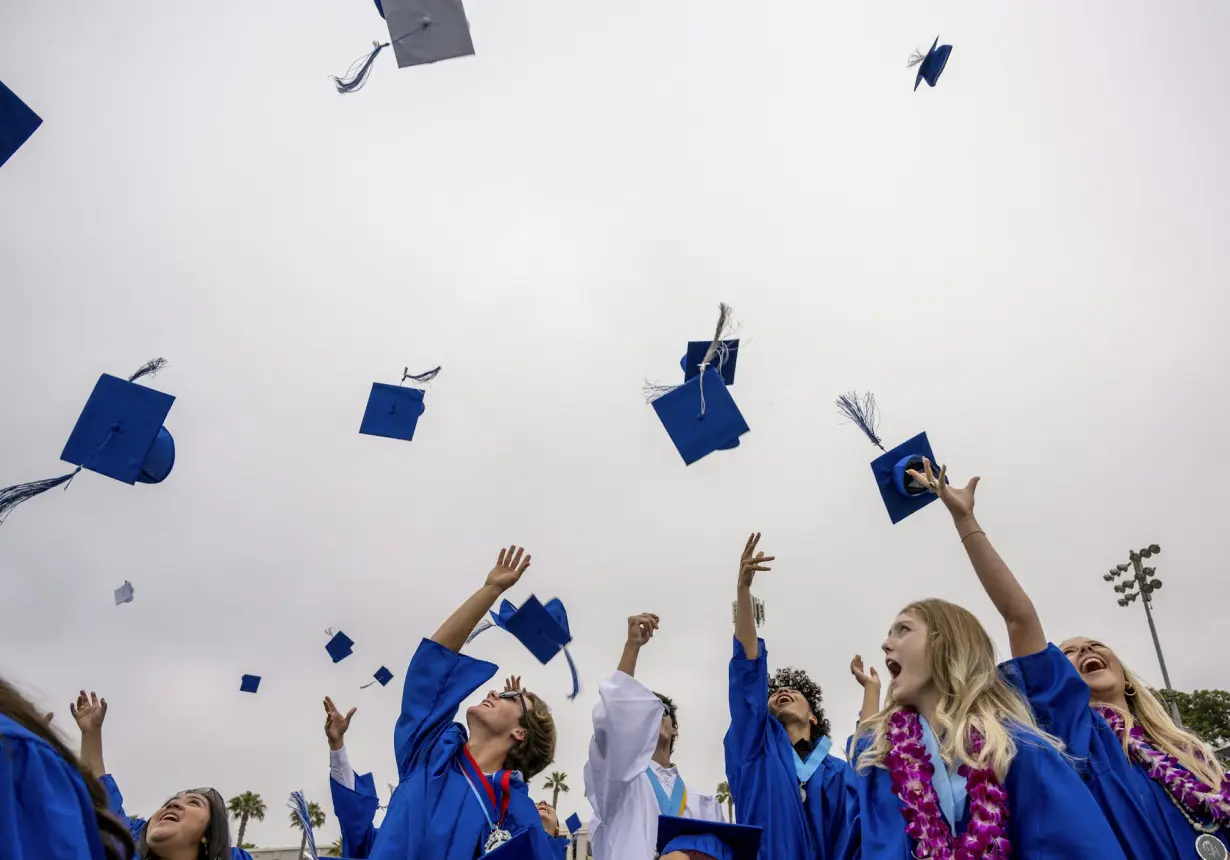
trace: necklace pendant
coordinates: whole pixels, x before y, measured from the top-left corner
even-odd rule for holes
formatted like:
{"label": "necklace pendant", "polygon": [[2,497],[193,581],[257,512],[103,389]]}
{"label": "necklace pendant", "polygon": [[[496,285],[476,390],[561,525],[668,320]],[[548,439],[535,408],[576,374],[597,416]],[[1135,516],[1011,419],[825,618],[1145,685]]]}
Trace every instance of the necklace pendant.
{"label": "necklace pendant", "polygon": [[511,839],[511,835],[509,832],[497,827],[493,830],[486,843],[484,850],[484,854],[492,852],[493,850]]}
{"label": "necklace pendant", "polygon": [[807,794],[804,785],[800,784],[799,792],[801,801],[805,804],[807,799]]}
{"label": "necklace pendant", "polygon": [[1203,860],[1226,860],[1230,854],[1223,843],[1214,835],[1202,834],[1197,839],[1195,844],[1197,855]]}

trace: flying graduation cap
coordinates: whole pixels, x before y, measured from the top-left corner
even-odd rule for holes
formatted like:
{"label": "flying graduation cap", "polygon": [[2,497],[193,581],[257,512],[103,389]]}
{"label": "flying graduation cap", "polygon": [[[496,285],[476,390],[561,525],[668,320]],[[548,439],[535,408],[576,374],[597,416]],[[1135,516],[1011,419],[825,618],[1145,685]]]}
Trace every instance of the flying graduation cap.
{"label": "flying graduation cap", "polygon": [[938,46],[938,35],[930,50],[924,55],[920,52],[916,51],[909,60],[908,67],[918,67],[914,89],[916,91],[921,82],[925,80],[930,87],[935,87],[940,76],[943,72],[952,50],[952,45]]}
{"label": "flying graduation cap", "polygon": [[645,384],[644,392],[686,465],[690,465],[710,453],[736,447],[739,443],[739,437],[750,430],[727,388],[734,380],[734,364],[739,341],[723,339],[730,324],[730,307],[721,303],[716,333],[702,351],[697,344],[689,343],[687,353],[681,363],[686,382],[676,387]]}
{"label": "flying graduation cap", "polygon": [[362,685],[359,689],[365,689],[378,682],[382,687],[387,685],[394,676],[387,667],[382,666],[373,674],[374,680]]}
{"label": "flying graduation cap", "polygon": [[60,460],[77,465],[75,470],[62,476],[0,489],[0,523],[18,505],[55,487],[68,484],[83,468],[130,485],[138,483],[160,483],[169,475],[175,460],[174,440],[163,424],[176,398],[135,382],[164,368],[167,362],[160,357],[145,364],[126,380],[105,374],[99,378],[63,449]]}
{"label": "flying graduation cap", "polygon": [[354,642],[348,636],[339,630],[335,635],[328,631],[325,632],[331,636],[331,638],[325,647],[327,652],[335,664],[350,656],[353,652],[353,648]]}
{"label": "flying graduation cap", "polygon": [[408,367],[404,370],[402,382],[398,385],[373,383],[359,432],[365,434],[409,441],[413,439],[418,420],[425,410],[423,389],[405,386],[406,379],[422,384],[432,381],[442,369],[438,367],[416,376],[409,374]]}
{"label": "flying graduation cap", "polygon": [[375,5],[388,27],[390,42],[373,41],[373,51],[356,60],[343,78],[333,77],[334,84],[340,94],[356,92],[364,86],[376,59],[384,48],[393,47],[399,68],[431,63],[448,59],[471,55],[475,52],[462,0],[376,0]]}
{"label": "flying graduation cap", "polygon": [[134,588],[128,580],[123,585],[114,590],[115,605],[119,606],[126,603],[131,603],[134,598]]}
{"label": "flying graduation cap", "polygon": [[42,123],[42,119],[0,81],[0,166],[4,165],[11,156],[29,139]]}
{"label": "flying graduation cap", "polygon": [[506,599],[502,601],[499,612],[491,611],[489,617],[480,622],[466,640],[467,644],[484,631],[494,626],[506,630],[517,639],[544,665],[560,652],[564,653],[569,669],[573,686],[568,700],[575,699],[580,692],[578,672],[567,646],[572,641],[566,611],[559,598],[553,598],[544,605],[532,594],[519,608]]}
{"label": "flying graduation cap", "polygon": [[855,392],[850,392],[839,397],[836,402],[839,412],[857,426],[883,453],[870,464],[884,503],[893,525],[933,502],[938,497],[934,491],[908,474],[911,469],[922,473],[924,457],[934,463],[935,458],[925,431],[886,452],[878,434],[878,408],[873,394],[867,393],[861,397]]}
{"label": "flying graduation cap", "polygon": [[241,692],[256,694],[261,681],[261,676],[247,674],[241,676]]}
{"label": "flying graduation cap", "polygon": [[657,851],[661,856],[674,851],[694,851],[717,860],[756,860],[759,850],[762,832],[760,827],[663,815],[658,817]]}
{"label": "flying graduation cap", "polygon": [[567,818],[565,823],[569,833],[574,838],[582,826],[582,822],[578,814],[574,813]]}

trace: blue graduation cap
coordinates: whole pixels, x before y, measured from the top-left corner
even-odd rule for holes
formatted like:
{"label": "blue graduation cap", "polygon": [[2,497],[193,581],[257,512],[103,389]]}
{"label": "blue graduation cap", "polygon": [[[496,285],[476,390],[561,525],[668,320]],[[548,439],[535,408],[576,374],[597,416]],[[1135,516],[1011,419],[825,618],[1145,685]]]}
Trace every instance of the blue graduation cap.
{"label": "blue graduation cap", "polygon": [[657,853],[664,854],[673,851],[698,851],[719,860],[756,860],[760,845],[762,828],[721,822],[662,815],[658,817]]}
{"label": "blue graduation cap", "polygon": [[134,598],[134,588],[128,580],[123,585],[114,590],[114,597],[116,606],[127,603],[131,603]]}
{"label": "blue graduation cap", "polygon": [[0,166],[4,165],[7,161],[32,135],[42,123],[42,119],[0,81]]}
{"label": "blue graduation cap", "polygon": [[403,385],[407,379],[422,383],[429,382],[437,376],[441,369],[437,367],[422,374],[410,375],[406,367],[401,385],[373,383],[360,429],[361,434],[379,436],[409,441],[413,439],[418,420],[425,410],[423,390]]}
{"label": "blue graduation cap", "polygon": [[374,680],[362,685],[360,689],[365,689],[378,682],[382,687],[387,685],[393,677],[393,673],[385,666],[381,666],[374,674]]}
{"label": "blue graduation cap", "polygon": [[935,458],[925,431],[890,450],[885,450],[878,432],[878,408],[873,394],[869,393],[861,397],[854,391],[837,398],[836,404],[841,414],[857,426],[883,453],[870,464],[882,498],[893,525],[931,503],[938,497],[936,493],[910,476],[909,470],[922,471],[924,457],[934,463]]}
{"label": "blue graduation cap", "polygon": [[[739,342],[738,338],[719,341],[709,365],[717,368],[727,386],[734,385]],[[687,351],[680,364],[685,376],[685,382],[700,374],[701,368],[709,349],[713,345],[711,341],[690,341],[687,346]]]}
{"label": "blue graduation cap", "polygon": [[574,813],[567,818],[565,823],[570,835],[575,836],[582,826],[582,822],[580,816]]}
{"label": "blue graduation cap", "polygon": [[335,664],[348,657],[352,654],[354,642],[347,636],[342,631],[335,633],[326,645],[326,650]]}
{"label": "blue graduation cap", "polygon": [[256,694],[261,681],[261,676],[252,675],[248,674],[244,674],[241,679],[241,692]]}
{"label": "blue graduation cap", "polygon": [[372,51],[354,61],[343,78],[333,77],[338,92],[342,94],[355,92],[364,86],[377,57],[384,48],[393,47],[399,68],[431,63],[475,54],[469,26],[461,0],[376,0],[376,8],[386,23],[390,42],[374,41]]}
{"label": "blue graduation cap", "polygon": [[532,594],[519,608],[506,599],[502,601],[499,612],[491,611],[489,620],[484,619],[467,638],[467,643],[492,626],[506,630],[521,642],[541,663],[546,664],[562,650],[570,671],[573,687],[569,699],[575,699],[579,692],[579,678],[575,664],[567,647],[571,640],[566,610],[559,598],[553,598],[544,605]]}
{"label": "blue graduation cap", "polygon": [[917,66],[918,68],[914,89],[916,91],[921,82],[925,80],[930,87],[935,87],[939,78],[945,67],[952,50],[952,45],[938,46],[938,35],[933,45],[926,55],[916,52],[911,58],[909,66]]}
{"label": "blue graduation cap", "polygon": [[19,504],[55,487],[68,484],[83,468],[130,485],[138,483],[160,483],[169,475],[175,460],[174,440],[163,425],[175,397],[135,383],[138,378],[155,373],[166,365],[166,360],[159,358],[145,364],[127,380],[104,374],[98,380],[61,454],[61,460],[78,466],[72,472],[58,477],[0,489],[0,522]]}
{"label": "blue graduation cap", "polygon": [[510,839],[492,850],[483,854],[484,859],[489,858],[495,858],[495,860],[536,860],[528,829],[521,831]]}

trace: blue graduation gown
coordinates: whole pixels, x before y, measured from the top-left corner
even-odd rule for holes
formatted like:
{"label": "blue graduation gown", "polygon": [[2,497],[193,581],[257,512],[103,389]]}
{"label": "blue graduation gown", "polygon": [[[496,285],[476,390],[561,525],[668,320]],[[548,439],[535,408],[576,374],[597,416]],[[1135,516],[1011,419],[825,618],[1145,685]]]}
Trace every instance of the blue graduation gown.
{"label": "blue graduation gown", "polygon": [[74,766],[63,758],[46,742],[6,716],[0,715],[0,855],[7,860],[102,860],[105,855],[93,804],[84,780]]}
{"label": "blue graduation gown", "polygon": [[846,838],[857,815],[851,767],[839,758],[828,754],[806,784],[806,803],[801,802],[793,748],[784,727],[769,714],[767,654],[763,640],[758,640],[759,652],[757,659],[749,660],[741,643],[736,638],[729,668],[729,703],[731,722],[724,739],[725,769],[739,823],[763,828],[759,860],[835,860],[856,855]]}
{"label": "blue graduation gown", "polygon": [[[1004,788],[1008,796],[1008,837],[1012,844],[1014,860],[1124,860],[1124,856],[1106,820],[1077,775],[1064,757],[1034,734],[1023,729],[1015,733],[1017,752],[1009,769]],[[900,800],[893,793],[890,772],[877,766],[857,776],[862,860],[907,860],[912,857],[914,842],[906,833]],[[969,800],[968,796],[955,832],[964,833],[969,819]],[[871,741],[865,735],[856,743],[856,757]]]}
{"label": "blue graduation gown", "polygon": [[[1150,778],[1145,768],[1125,754],[1120,739],[1102,716],[1091,709],[1090,689],[1070,662],[1056,646],[1050,643],[1044,651],[1005,663],[1001,672],[1027,696],[1043,728],[1063,740],[1089,790],[1103,812],[1126,855],[1133,860],[1159,860],[1163,858],[1197,858],[1194,844],[1199,835],[1169,798],[1163,785]],[[1230,848],[1225,827],[1216,835]]]}
{"label": "blue graduation gown", "polygon": [[[129,826],[130,833],[135,843],[140,837],[148,821],[135,816],[130,816],[124,811],[123,796],[112,774],[105,774],[99,779],[107,795],[110,811]],[[246,850],[232,846],[231,853],[232,860],[253,860]],[[138,859],[134,852],[134,860]]]}
{"label": "blue graduation gown", "polygon": [[566,860],[571,842],[571,838],[567,836],[558,836],[549,838],[554,852],[553,856],[559,860]]}
{"label": "blue graduation gown", "polygon": [[[457,653],[425,638],[414,654],[405,676],[401,714],[396,725],[394,737],[400,780],[391,799],[370,856],[371,860],[473,860],[480,855],[490,832],[485,814],[457,762],[467,741],[466,727],[452,721],[461,703],[499,670],[495,665]],[[510,802],[502,827],[513,835],[526,832],[535,860],[557,860],[524,780],[513,778],[510,785]]]}
{"label": "blue graduation gown", "polygon": [[333,778],[329,780],[335,816],[340,824],[342,843],[342,856],[351,860],[365,860],[370,856],[378,831],[373,822],[379,803],[372,773],[355,775],[355,789],[351,790]]}

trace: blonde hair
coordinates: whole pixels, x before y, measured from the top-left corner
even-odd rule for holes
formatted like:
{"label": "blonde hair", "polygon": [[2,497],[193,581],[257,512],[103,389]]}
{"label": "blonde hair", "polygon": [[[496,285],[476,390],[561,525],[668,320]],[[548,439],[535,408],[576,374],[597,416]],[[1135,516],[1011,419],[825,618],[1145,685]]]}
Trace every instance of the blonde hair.
{"label": "blonde hair", "polygon": [[549,708],[543,701],[533,694],[527,692],[522,696],[526,706],[526,711],[520,726],[526,730],[526,737],[512,746],[505,758],[505,768],[520,771],[527,781],[541,772],[553,762],[555,753],[557,734],[556,727]]}
{"label": "blonde hair", "polygon": [[[992,641],[976,617],[961,606],[939,599],[927,599],[910,604],[901,611],[918,617],[927,626],[927,657],[939,699],[931,726],[946,764],[966,764],[975,769],[992,769],[1000,781],[1004,781],[1017,749],[1012,730],[1022,730],[1062,752],[1063,742],[1039,729],[1029,705],[1019,691],[1000,676]],[[893,701],[891,687],[882,710],[859,726],[859,736],[871,735],[871,743],[858,759],[856,767],[862,773],[873,767],[883,767],[890,748],[887,732],[890,717],[904,707]],[[984,739],[981,751],[974,753],[969,740],[974,729]]]}
{"label": "blonde hair", "polygon": [[1134,725],[1141,725],[1153,747],[1176,758],[1182,766],[1207,785],[1216,790],[1220,787],[1224,774],[1211,747],[1197,736],[1176,725],[1165,707],[1149,686],[1126,666],[1120,663],[1127,685],[1135,690],[1134,695],[1127,697],[1129,711],[1125,714],[1118,708],[1103,702],[1096,703],[1121,713],[1125,720],[1126,730],[1122,739],[1124,752],[1131,759],[1128,748],[1128,734]]}

